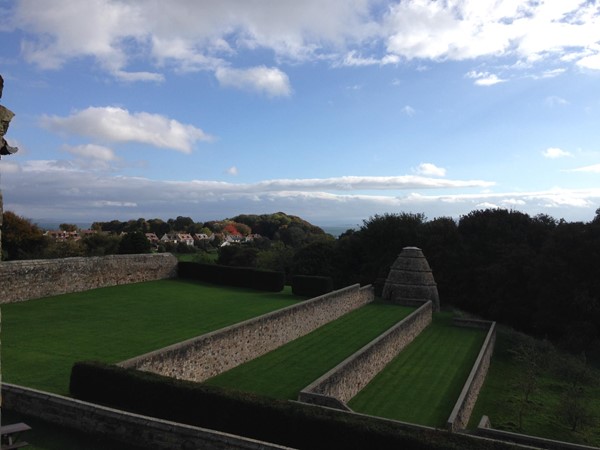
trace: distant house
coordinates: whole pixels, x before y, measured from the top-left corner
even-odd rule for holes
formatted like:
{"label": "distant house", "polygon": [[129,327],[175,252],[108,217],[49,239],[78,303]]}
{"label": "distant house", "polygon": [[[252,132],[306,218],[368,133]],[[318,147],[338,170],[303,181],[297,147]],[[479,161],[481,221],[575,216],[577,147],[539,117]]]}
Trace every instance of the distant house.
{"label": "distant house", "polygon": [[161,241],[155,233],[145,233],[146,238],[153,244],[157,244]]}
{"label": "distant house", "polygon": [[77,231],[50,230],[52,231],[45,231],[44,235],[53,239],[57,241],[76,240],[82,239]]}
{"label": "distant house", "polygon": [[193,235],[194,240],[197,241],[213,241],[215,237],[214,238],[214,234],[209,235],[202,233],[197,233]]}
{"label": "distant house", "polygon": [[173,244],[184,243],[189,246],[194,246],[194,238],[188,233],[180,233],[174,232],[176,233],[169,233],[165,234],[161,237],[160,241],[164,243],[171,243]]}
{"label": "distant house", "polygon": [[193,246],[194,244],[194,238],[188,233],[176,233],[176,236],[177,242],[182,242],[188,245],[189,246]]}

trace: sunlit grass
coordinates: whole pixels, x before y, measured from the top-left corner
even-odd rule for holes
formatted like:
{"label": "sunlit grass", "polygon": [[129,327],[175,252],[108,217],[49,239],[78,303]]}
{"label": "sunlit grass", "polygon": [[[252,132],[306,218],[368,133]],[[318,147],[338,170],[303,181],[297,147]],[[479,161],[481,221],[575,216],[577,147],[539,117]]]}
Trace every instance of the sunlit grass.
{"label": "sunlit grass", "polygon": [[414,308],[403,307],[384,303],[371,303],[323,326],[309,334],[293,341],[265,355],[222,374],[207,381],[207,384],[232,388],[278,398],[289,399],[297,398],[299,391],[368,343],[412,312]]}
{"label": "sunlit grass", "polygon": [[350,407],[357,412],[409,422],[438,427],[443,427],[451,412],[483,343],[486,334],[485,330],[457,327],[452,325],[450,313],[439,313],[434,315],[434,321],[349,403]]}
{"label": "sunlit grass", "polygon": [[176,280],[162,280],[150,282],[111,287],[12,304],[2,305],[2,376],[4,381],[61,394],[67,394],[71,367],[75,361],[92,360],[114,363],[290,305],[297,301],[288,288],[280,294]]}

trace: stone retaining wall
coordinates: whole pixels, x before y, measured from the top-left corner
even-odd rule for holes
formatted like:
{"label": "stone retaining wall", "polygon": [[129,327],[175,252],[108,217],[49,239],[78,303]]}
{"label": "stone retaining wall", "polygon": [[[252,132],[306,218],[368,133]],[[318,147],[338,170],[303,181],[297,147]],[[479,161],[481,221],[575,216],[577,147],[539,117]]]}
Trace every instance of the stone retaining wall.
{"label": "stone retaining wall", "polygon": [[447,421],[447,429],[452,432],[465,429],[468,424],[472,411],[474,407],[480,390],[485,380],[493,352],[496,336],[496,323],[466,319],[458,319],[454,322],[460,325],[480,328],[484,327],[490,327],[481,349],[470,373],[450,416]]}
{"label": "stone retaining wall", "polygon": [[2,408],[19,413],[61,426],[76,429],[82,432],[106,437],[121,442],[155,450],[192,449],[219,450],[285,450],[290,448],[278,445],[202,428],[172,422],[122,411],[24,387],[2,383]]}
{"label": "stone retaining wall", "polygon": [[600,450],[599,447],[588,446],[584,445],[560,441],[506,431],[493,429],[488,417],[484,415],[480,421],[476,431],[477,435],[497,440],[530,446],[536,448],[552,450]]}
{"label": "stone retaining wall", "polygon": [[96,288],[176,277],[177,270],[177,259],[170,253],[162,254],[114,255],[100,257],[82,257],[42,260],[4,261],[0,263],[0,303],[9,303],[74,292],[84,291]]}
{"label": "stone retaining wall", "polygon": [[433,303],[429,300],[419,308],[396,325],[354,354],[300,392],[299,401],[333,407],[340,402],[344,405],[370,382],[394,357],[417,337],[421,331],[431,323],[432,319]]}
{"label": "stone retaining wall", "polygon": [[241,323],[142,355],[118,364],[123,367],[134,368],[180,379],[200,382],[260,356],[312,331],[321,326],[341,316],[374,300],[374,294],[371,286],[361,287],[356,284]]}

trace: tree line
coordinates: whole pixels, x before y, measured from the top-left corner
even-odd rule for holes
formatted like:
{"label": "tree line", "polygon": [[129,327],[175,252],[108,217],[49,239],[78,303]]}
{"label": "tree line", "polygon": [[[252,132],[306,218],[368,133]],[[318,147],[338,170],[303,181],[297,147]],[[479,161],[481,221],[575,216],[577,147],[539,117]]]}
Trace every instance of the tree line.
{"label": "tree line", "polygon": [[[93,228],[107,232],[88,236],[80,241],[76,250],[85,255],[138,252],[144,232],[154,232],[159,235],[172,231],[201,232],[221,235],[226,233],[259,234],[260,238],[240,245],[181,248],[196,253],[197,260],[207,262],[206,254],[213,252],[219,264],[253,267],[282,271],[288,275],[318,275],[331,277],[336,287],[373,283],[380,293],[390,268],[404,246],[416,246],[422,249],[433,271],[442,304],[455,306],[483,317],[511,325],[518,330],[551,340],[567,350],[586,353],[595,360],[600,359],[600,209],[589,223],[557,220],[547,215],[530,216],[524,213],[500,209],[475,210],[457,220],[447,217],[429,220],[422,214],[399,213],[376,215],[367,219],[356,230],[348,230],[336,239],[303,219],[283,213],[256,215],[240,215],[225,220],[198,223],[186,216],[164,221],[159,219],[103,222],[94,223]],[[4,212],[3,247],[4,259],[74,256],[71,249],[44,241],[41,230],[10,212]]]}

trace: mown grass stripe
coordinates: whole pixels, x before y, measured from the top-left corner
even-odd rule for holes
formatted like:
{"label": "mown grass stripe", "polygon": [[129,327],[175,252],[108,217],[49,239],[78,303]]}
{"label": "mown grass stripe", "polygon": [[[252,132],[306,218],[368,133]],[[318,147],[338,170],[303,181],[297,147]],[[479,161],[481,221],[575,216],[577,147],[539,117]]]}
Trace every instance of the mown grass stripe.
{"label": "mown grass stripe", "polygon": [[408,315],[415,309],[382,303],[371,303],[328,324],[265,355],[206,381],[207,384],[238,389],[281,399],[296,399],[299,391]]}
{"label": "mown grass stripe", "polygon": [[442,427],[449,416],[479,351],[485,337],[484,330],[454,327],[449,314],[439,313],[434,315],[434,322],[417,338],[356,396],[349,402],[349,406],[357,412],[431,426]]}
{"label": "mown grass stripe", "polygon": [[181,280],[163,280],[105,288],[2,306],[2,374],[5,381],[61,394],[67,394],[71,367],[75,361],[96,360],[112,363],[120,361],[294,304],[298,301],[288,289],[281,293],[273,293],[211,285]]}

